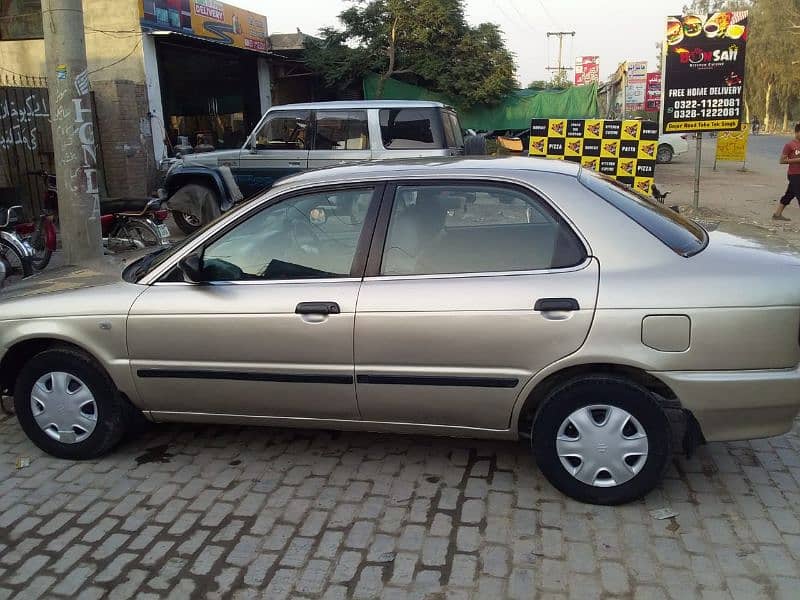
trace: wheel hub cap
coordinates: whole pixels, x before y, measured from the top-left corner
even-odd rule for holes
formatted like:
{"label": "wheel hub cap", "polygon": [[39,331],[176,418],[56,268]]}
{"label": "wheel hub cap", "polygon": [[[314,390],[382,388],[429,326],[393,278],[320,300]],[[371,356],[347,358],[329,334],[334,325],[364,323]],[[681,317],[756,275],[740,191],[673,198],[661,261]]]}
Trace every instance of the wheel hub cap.
{"label": "wheel hub cap", "polygon": [[556,450],[562,464],[567,471],[581,482],[596,487],[612,487],[620,485],[632,479],[645,465],[648,453],[648,441],[645,429],[630,413],[618,407],[607,405],[595,405],[577,409],[562,422],[556,438]]}
{"label": "wheel hub cap", "polygon": [[97,406],[93,395],[87,386],[78,378],[71,374],[63,372],[51,372],[40,377],[34,385],[31,394],[31,408],[34,419],[39,426],[48,436],[57,441],[69,444],[81,442],[91,435],[97,425]]}

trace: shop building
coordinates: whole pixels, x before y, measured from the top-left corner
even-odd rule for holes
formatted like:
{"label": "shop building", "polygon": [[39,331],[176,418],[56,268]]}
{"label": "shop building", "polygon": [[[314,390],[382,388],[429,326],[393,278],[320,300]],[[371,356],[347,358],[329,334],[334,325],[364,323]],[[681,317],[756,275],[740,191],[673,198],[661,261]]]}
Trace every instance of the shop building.
{"label": "shop building", "polygon": [[[157,187],[159,161],[180,151],[185,152],[238,147],[266,109],[272,105],[273,89],[285,73],[309,79],[301,60],[302,37],[293,57],[272,52],[266,17],[214,0],[83,0],[88,72],[97,115],[99,148],[108,196],[143,196]],[[56,75],[46,72],[40,0],[3,0],[0,4],[0,85],[26,85]],[[311,100],[310,87],[290,84],[281,95],[284,102]],[[52,159],[42,155],[42,165]]]}

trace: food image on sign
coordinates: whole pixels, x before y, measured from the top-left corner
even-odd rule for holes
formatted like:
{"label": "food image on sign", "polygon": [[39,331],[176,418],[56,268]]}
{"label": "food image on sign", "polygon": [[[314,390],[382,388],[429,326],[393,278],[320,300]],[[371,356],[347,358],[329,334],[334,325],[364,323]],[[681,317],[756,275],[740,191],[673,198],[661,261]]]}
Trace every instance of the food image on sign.
{"label": "food image on sign", "polygon": [[745,50],[748,34],[748,11],[719,11],[706,16],[692,15],[668,18],[666,32],[667,48],[663,74],[662,125],[664,132],[690,132],[739,130],[742,118],[745,59]]}
{"label": "food image on sign", "polygon": [[529,155],[580,163],[585,168],[594,170],[614,178],[641,193],[649,195],[653,183],[658,135],[658,124],[652,121],[589,119],[585,120],[569,119],[532,119]]}

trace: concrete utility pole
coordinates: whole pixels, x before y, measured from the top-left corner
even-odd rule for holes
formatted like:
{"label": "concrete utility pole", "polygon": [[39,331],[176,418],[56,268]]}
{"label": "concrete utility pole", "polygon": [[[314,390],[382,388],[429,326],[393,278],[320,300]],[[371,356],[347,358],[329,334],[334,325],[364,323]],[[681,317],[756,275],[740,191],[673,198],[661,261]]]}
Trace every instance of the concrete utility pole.
{"label": "concrete utility pole", "polygon": [[99,202],[99,178],[92,106],[89,91],[82,0],[42,0],[42,10],[48,86],[57,183],[60,232],[67,264],[80,264],[99,257],[103,254]]}
{"label": "concrete utility pole", "polygon": [[561,31],[559,32],[547,32],[548,39],[553,36],[557,36],[559,40],[558,51],[558,58],[557,67],[547,67],[547,71],[557,71],[556,77],[561,84],[566,80],[566,70],[572,69],[572,67],[565,67],[563,64],[563,40],[565,36],[570,36],[574,37],[576,31],[568,32]]}

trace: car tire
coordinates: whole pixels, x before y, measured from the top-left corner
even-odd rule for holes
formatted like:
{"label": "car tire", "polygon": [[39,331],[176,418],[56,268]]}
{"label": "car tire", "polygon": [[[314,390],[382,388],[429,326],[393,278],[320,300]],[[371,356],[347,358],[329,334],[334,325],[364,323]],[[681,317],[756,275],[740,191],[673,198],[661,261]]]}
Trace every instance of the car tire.
{"label": "car tire", "polygon": [[671,456],[672,436],[668,417],[648,390],[632,381],[620,377],[595,375],[577,378],[560,385],[549,394],[537,411],[531,430],[532,448],[539,468],[552,485],[565,494],[582,502],[605,505],[623,504],[640,498],[659,485]]}
{"label": "car tire", "polygon": [[21,426],[31,441],[43,451],[55,457],[74,460],[92,459],[106,454],[123,438],[128,424],[136,420],[136,409],[121,396],[112,380],[96,361],[81,351],[65,347],[43,351],[32,358],[21,368],[14,390],[14,407]]}
{"label": "car tire", "polygon": [[197,217],[177,211],[172,211],[172,215],[175,222],[179,229],[186,235],[190,235],[200,229],[203,225],[202,221]]}
{"label": "car tire", "polygon": [[667,144],[662,144],[658,146],[656,158],[659,164],[669,163],[673,160],[674,154],[672,147]]}

